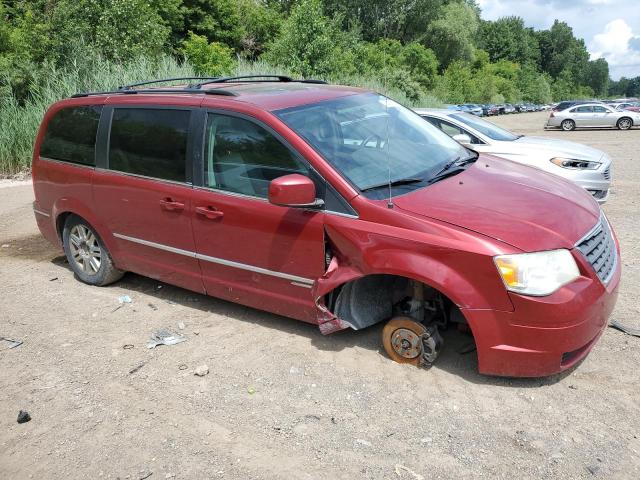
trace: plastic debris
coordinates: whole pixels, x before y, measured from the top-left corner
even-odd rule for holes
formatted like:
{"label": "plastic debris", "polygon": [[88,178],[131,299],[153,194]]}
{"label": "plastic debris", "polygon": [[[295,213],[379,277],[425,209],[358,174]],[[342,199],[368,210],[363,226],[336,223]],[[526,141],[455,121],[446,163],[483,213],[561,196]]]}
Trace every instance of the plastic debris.
{"label": "plastic debris", "polygon": [[154,348],[159,345],[166,345],[168,346],[177,344],[186,341],[184,337],[178,334],[173,333],[167,330],[159,330],[154,332],[153,331],[150,341],[146,344],[149,349]]}
{"label": "plastic debris", "polygon": [[185,326],[184,322],[180,322],[178,323],[178,327],[180,330],[184,330],[186,326]]}
{"label": "plastic debris", "polygon": [[135,348],[133,344],[125,344],[123,347],[123,349],[127,350]]}
{"label": "plastic debris", "polygon": [[28,422],[32,419],[27,411],[20,410],[17,419],[17,423],[21,424],[24,423]]}
{"label": "plastic debris", "polygon": [[132,374],[140,370],[146,363],[147,362],[143,362],[138,365],[130,370],[129,373],[130,374]]}
{"label": "plastic debris", "polygon": [[23,341],[19,340],[15,340],[4,337],[0,337],[0,341],[4,341],[9,343],[8,348],[11,349],[15,348],[23,344]]}
{"label": "plastic debris", "polygon": [[421,475],[413,471],[404,465],[398,464],[396,465],[395,466],[395,472],[397,476],[402,478],[404,475],[405,479],[407,476],[402,473],[403,471],[407,473],[410,477],[416,480],[424,480],[424,476]]}
{"label": "plastic debris", "polygon": [[256,393],[256,392],[255,388],[251,387],[247,387],[249,388],[247,390],[248,394],[252,395]]}
{"label": "plastic debris", "polygon": [[194,375],[202,377],[208,374],[209,373],[209,369],[207,365],[201,365],[194,370]]}
{"label": "plastic debris", "polygon": [[639,337],[640,337],[640,328],[629,327],[629,326],[620,323],[615,320],[612,320],[609,324],[609,326],[625,333],[632,336]]}
{"label": "plastic debris", "polygon": [[129,295],[123,295],[119,297],[118,298],[118,302],[121,304],[128,303],[132,303],[132,300]]}
{"label": "plastic debris", "polygon": [[185,364],[180,364],[178,368],[180,369],[178,370],[185,370],[189,367]]}

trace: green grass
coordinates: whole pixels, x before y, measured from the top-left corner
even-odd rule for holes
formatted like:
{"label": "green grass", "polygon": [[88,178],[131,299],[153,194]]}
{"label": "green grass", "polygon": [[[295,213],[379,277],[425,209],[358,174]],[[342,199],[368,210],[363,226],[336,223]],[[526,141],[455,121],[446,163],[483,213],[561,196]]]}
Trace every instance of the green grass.
{"label": "green grass", "polygon": [[[76,60],[68,67],[61,69],[50,66],[43,66],[35,71],[31,87],[31,95],[22,105],[11,95],[0,96],[0,177],[12,176],[30,170],[33,144],[39,125],[47,109],[52,103],[78,92],[108,90],[116,88],[120,85],[161,78],[194,76],[193,67],[166,55],[156,59],[141,58],[122,64],[113,63],[87,51],[82,51],[75,55]],[[399,90],[385,87],[381,82],[372,78],[358,77],[327,78],[332,83],[356,86],[378,91],[408,106],[419,107],[440,106],[441,102],[434,97],[425,95],[416,102],[411,101]],[[284,69],[276,68],[260,61],[251,63],[243,61],[239,61],[232,75],[273,74],[290,74]]]}

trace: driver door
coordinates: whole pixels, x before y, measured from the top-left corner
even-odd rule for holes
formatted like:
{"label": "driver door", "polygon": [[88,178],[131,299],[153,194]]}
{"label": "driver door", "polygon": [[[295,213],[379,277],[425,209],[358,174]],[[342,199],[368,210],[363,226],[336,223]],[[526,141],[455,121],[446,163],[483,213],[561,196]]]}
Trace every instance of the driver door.
{"label": "driver door", "polygon": [[311,169],[303,159],[265,126],[248,117],[230,114],[208,113],[205,130],[203,163],[204,169],[203,187],[194,190],[193,207],[193,226],[197,255],[203,277],[204,286],[208,294],[250,306],[310,322],[316,323],[316,309],[311,293],[313,282],[324,273],[324,212],[272,205],[267,201],[269,181],[292,172],[313,177]]}

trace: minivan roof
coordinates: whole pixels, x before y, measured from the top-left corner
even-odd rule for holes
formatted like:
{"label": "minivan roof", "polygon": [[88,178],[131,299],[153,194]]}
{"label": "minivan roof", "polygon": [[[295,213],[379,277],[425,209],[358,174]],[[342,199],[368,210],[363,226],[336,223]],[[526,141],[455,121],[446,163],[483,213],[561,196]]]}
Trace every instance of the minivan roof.
{"label": "minivan roof", "polygon": [[178,85],[138,89],[122,87],[121,89],[108,92],[84,93],[74,95],[74,97],[84,97],[113,98],[121,96],[136,96],[144,94],[160,95],[174,99],[179,103],[179,98],[189,98],[188,102],[193,103],[193,97],[204,95],[204,103],[214,103],[219,100],[248,103],[268,111],[277,110],[368,92],[370,90],[354,87],[316,83],[306,83],[302,81],[235,81],[223,83],[207,83],[196,89],[188,85]]}

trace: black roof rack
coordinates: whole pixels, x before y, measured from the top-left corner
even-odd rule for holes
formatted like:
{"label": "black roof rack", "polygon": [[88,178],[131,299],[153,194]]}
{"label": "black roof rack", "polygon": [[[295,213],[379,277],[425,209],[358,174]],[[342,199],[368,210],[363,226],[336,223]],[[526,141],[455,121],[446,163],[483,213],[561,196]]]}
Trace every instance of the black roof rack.
{"label": "black roof rack", "polygon": [[137,87],[147,85],[177,81],[187,81],[198,80],[207,81],[214,80],[221,77],[175,77],[171,78],[161,79],[147,81],[131,84],[120,86],[119,85],[118,90],[127,90]]}
{"label": "black roof rack", "polygon": [[88,92],[77,93],[71,96],[71,98],[77,98],[98,95],[114,95],[118,94],[122,95],[143,94],[155,94],[159,93],[172,94],[202,94],[209,95],[232,96],[237,96],[237,94],[228,90],[216,89],[182,88],[184,89],[122,89],[110,91]]}
{"label": "black roof rack", "polygon": [[210,79],[192,86],[194,88],[200,88],[204,85],[222,83],[233,83],[240,82],[244,80],[250,80],[253,82],[291,82],[315,84],[327,84],[327,82],[323,80],[309,79],[294,79],[290,77],[281,75],[243,75],[245,76],[225,77]]}

